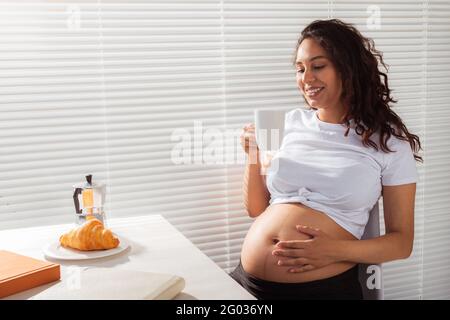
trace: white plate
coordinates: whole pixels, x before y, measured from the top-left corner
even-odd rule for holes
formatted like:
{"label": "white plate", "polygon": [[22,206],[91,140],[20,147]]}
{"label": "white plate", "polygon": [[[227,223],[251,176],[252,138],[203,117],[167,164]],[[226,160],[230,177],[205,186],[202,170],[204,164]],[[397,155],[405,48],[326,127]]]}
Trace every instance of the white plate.
{"label": "white plate", "polygon": [[118,237],[120,241],[119,246],[113,249],[104,250],[86,251],[82,251],[74,249],[62,247],[58,241],[50,244],[44,247],[43,251],[46,257],[62,260],[84,260],[95,259],[115,255],[126,250],[129,246],[129,244],[124,238]]}

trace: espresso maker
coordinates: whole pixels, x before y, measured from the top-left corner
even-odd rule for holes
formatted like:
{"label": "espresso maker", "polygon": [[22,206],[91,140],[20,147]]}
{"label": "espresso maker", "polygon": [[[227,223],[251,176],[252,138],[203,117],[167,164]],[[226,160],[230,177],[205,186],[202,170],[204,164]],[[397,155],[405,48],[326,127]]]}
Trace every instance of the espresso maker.
{"label": "espresso maker", "polygon": [[95,218],[99,220],[103,223],[105,223],[105,214],[103,208],[105,201],[106,192],[106,188],[105,184],[101,183],[93,183],[92,179],[92,175],[87,175],[85,182],[73,186],[74,190],[73,196],[75,208],[76,216],[76,223],[82,224],[88,220]]}

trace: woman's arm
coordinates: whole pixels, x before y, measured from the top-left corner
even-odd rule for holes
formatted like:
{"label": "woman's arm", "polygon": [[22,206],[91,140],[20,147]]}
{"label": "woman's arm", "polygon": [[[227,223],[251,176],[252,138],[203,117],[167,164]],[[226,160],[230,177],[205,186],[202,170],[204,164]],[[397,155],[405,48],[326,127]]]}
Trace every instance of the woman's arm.
{"label": "woman's arm", "polygon": [[341,261],[350,261],[358,263],[362,263],[377,264],[394,260],[408,258],[412,252],[414,236],[414,215],[416,183],[396,186],[383,186],[383,205],[386,234],[376,238],[358,241],[350,240],[341,240],[336,243],[336,258]]}
{"label": "woman's arm", "polygon": [[248,124],[243,128],[243,132],[241,136],[241,145],[247,155],[246,165],[243,182],[243,187],[244,205],[250,217],[256,217],[259,215],[269,206],[270,194],[267,189],[265,180],[265,176],[261,170],[262,164],[260,163],[259,150],[256,143],[255,128],[253,124]]}
{"label": "woman's arm", "polygon": [[320,230],[305,226],[296,226],[299,232],[309,235],[313,238],[306,240],[279,241],[273,254],[280,257],[279,266],[292,266],[289,272],[301,272],[323,267],[329,264],[344,261],[371,264],[378,264],[399,259],[409,258],[413,248],[414,232],[414,214],[416,183],[396,186],[383,186],[383,203],[386,231],[385,235],[371,239],[363,240],[336,240]]}
{"label": "woman's arm", "polygon": [[[245,170],[243,187],[244,203],[246,209],[250,217],[256,217],[262,213],[269,205],[270,195],[266,186],[265,175],[261,175],[261,164],[259,159],[253,159],[252,160],[250,156],[247,158],[247,162]],[[260,158],[257,155],[256,158]]]}

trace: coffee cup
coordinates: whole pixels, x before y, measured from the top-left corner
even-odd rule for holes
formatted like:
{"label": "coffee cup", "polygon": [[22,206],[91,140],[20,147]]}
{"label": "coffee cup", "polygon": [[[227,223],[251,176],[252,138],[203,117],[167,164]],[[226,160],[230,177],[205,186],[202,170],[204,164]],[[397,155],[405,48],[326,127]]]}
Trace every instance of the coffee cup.
{"label": "coffee cup", "polygon": [[255,130],[256,140],[258,147],[260,151],[264,152],[268,151],[273,152],[277,151],[281,146],[282,141],[284,132],[284,128],[285,116],[286,111],[282,110],[274,109],[256,109],[254,112]]}

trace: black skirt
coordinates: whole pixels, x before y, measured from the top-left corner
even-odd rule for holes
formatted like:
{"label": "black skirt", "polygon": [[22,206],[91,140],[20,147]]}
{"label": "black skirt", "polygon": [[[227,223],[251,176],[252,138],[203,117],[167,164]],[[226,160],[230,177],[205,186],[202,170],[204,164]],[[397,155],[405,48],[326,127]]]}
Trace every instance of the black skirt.
{"label": "black skirt", "polygon": [[234,271],[230,273],[230,276],[249,292],[259,300],[362,300],[363,298],[361,286],[358,277],[358,265],[338,275],[329,278],[302,283],[289,283],[273,282],[260,279],[251,275],[244,270],[241,263],[241,261]]}

